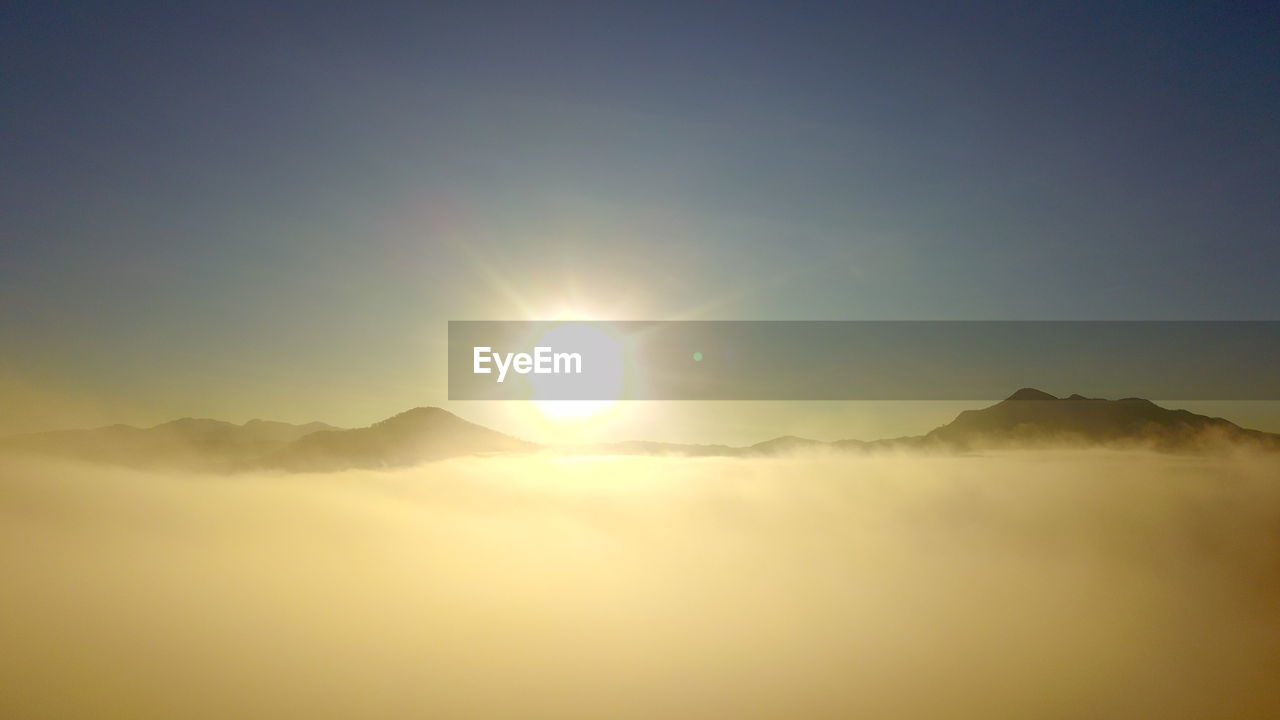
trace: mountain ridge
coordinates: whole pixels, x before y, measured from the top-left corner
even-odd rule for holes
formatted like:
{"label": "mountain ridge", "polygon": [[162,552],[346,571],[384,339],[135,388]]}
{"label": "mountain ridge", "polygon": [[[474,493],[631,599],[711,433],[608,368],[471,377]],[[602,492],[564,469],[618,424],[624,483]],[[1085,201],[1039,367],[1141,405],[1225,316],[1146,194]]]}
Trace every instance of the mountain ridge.
{"label": "mountain ridge", "polygon": [[962,411],[952,422],[934,429],[923,436],[923,442],[963,449],[973,449],[1014,446],[1062,445],[1145,446],[1164,451],[1212,450],[1216,445],[1248,443],[1258,444],[1270,449],[1280,449],[1280,435],[1243,428],[1223,418],[1201,415],[1181,409],[1164,408],[1147,399],[1130,397],[1117,400],[1090,398],[1077,394],[1062,398],[1031,388],[1022,388],[1004,400],[986,408]]}
{"label": "mountain ridge", "polygon": [[123,424],[116,424],[97,428],[60,430],[0,437],[0,448],[15,451],[132,466],[164,468],[171,467],[193,467],[218,470],[259,456],[314,432],[339,429],[325,423],[313,422],[296,425],[277,421],[251,420],[241,425],[216,419],[184,417],[144,428]]}
{"label": "mountain ridge", "polygon": [[86,430],[64,430],[0,438],[0,449],[135,466],[239,470],[331,471],[343,469],[401,467],[453,457],[550,451],[562,455],[638,455],[700,457],[765,457],[812,450],[867,453],[904,450],[948,453],[1049,446],[1143,448],[1167,452],[1209,452],[1243,446],[1280,452],[1280,435],[1243,428],[1225,419],[1165,408],[1143,398],[1102,399],[1073,394],[1063,399],[1034,388],[1022,388],[992,406],[962,411],[951,421],[922,435],[869,441],[850,439],[823,441],[787,435],[744,446],[630,441],[573,446],[548,446],[526,441],[466,420],[440,407],[415,407],[361,428],[341,428],[317,422],[298,425],[255,419],[241,425],[205,418],[180,418],[143,429],[121,424]]}
{"label": "mountain ridge", "polygon": [[321,431],[301,437],[278,452],[263,459],[262,466],[297,471],[321,471],[357,468],[396,467],[459,456],[509,452],[526,452],[538,449],[536,445],[465,420],[439,407],[416,407],[363,428]]}

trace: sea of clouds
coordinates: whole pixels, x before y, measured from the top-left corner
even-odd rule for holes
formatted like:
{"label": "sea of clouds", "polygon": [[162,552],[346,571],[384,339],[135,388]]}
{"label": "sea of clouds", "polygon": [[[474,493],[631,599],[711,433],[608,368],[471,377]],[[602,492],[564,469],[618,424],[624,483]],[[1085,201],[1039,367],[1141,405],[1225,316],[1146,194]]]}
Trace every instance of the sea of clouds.
{"label": "sea of clouds", "polygon": [[1173,718],[1280,717],[1280,464],[1274,456],[1197,457],[1102,451],[1023,451],[963,457],[801,455],[781,458],[480,458],[439,462],[405,470],[307,474],[177,475],[14,458],[0,461],[0,716],[18,718],[283,718]]}

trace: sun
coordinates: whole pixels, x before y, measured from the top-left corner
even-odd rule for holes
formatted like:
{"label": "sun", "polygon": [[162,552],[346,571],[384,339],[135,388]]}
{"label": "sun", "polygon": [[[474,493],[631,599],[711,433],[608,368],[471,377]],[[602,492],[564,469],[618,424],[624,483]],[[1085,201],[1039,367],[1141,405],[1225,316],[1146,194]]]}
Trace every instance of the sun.
{"label": "sun", "polygon": [[565,397],[565,389],[556,376],[531,376],[534,406],[547,421],[569,424],[598,419],[616,406],[624,393],[628,359],[624,341],[604,323],[596,321],[583,321],[579,312],[577,317],[560,322],[552,321],[533,342],[535,346],[568,347],[588,349],[593,365],[590,376],[592,385],[583,389],[589,393],[585,398]]}

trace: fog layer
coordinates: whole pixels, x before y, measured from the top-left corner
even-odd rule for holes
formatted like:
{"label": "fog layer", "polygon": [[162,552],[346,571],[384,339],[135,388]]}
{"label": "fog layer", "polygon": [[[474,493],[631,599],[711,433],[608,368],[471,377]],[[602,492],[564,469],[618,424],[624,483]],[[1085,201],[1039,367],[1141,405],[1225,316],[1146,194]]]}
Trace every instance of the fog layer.
{"label": "fog layer", "polygon": [[1277,717],[1280,698],[1280,467],[1275,459],[1186,457],[1079,451],[934,458],[814,456],[764,459],[548,458],[455,460],[394,472],[219,476],[154,474],[82,465],[0,461],[0,647],[0,717],[127,718],[552,718]]}

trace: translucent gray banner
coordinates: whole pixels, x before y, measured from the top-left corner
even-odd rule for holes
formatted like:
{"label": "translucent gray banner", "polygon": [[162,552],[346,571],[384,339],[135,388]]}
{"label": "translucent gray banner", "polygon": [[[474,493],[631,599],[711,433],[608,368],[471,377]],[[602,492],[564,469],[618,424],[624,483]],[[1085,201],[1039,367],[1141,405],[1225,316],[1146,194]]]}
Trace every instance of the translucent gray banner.
{"label": "translucent gray banner", "polygon": [[1280,321],[683,321],[563,322],[454,321],[449,323],[449,399],[454,400],[982,400],[1003,398],[1019,387],[1036,387],[1055,394],[1181,400],[1280,400]]}

